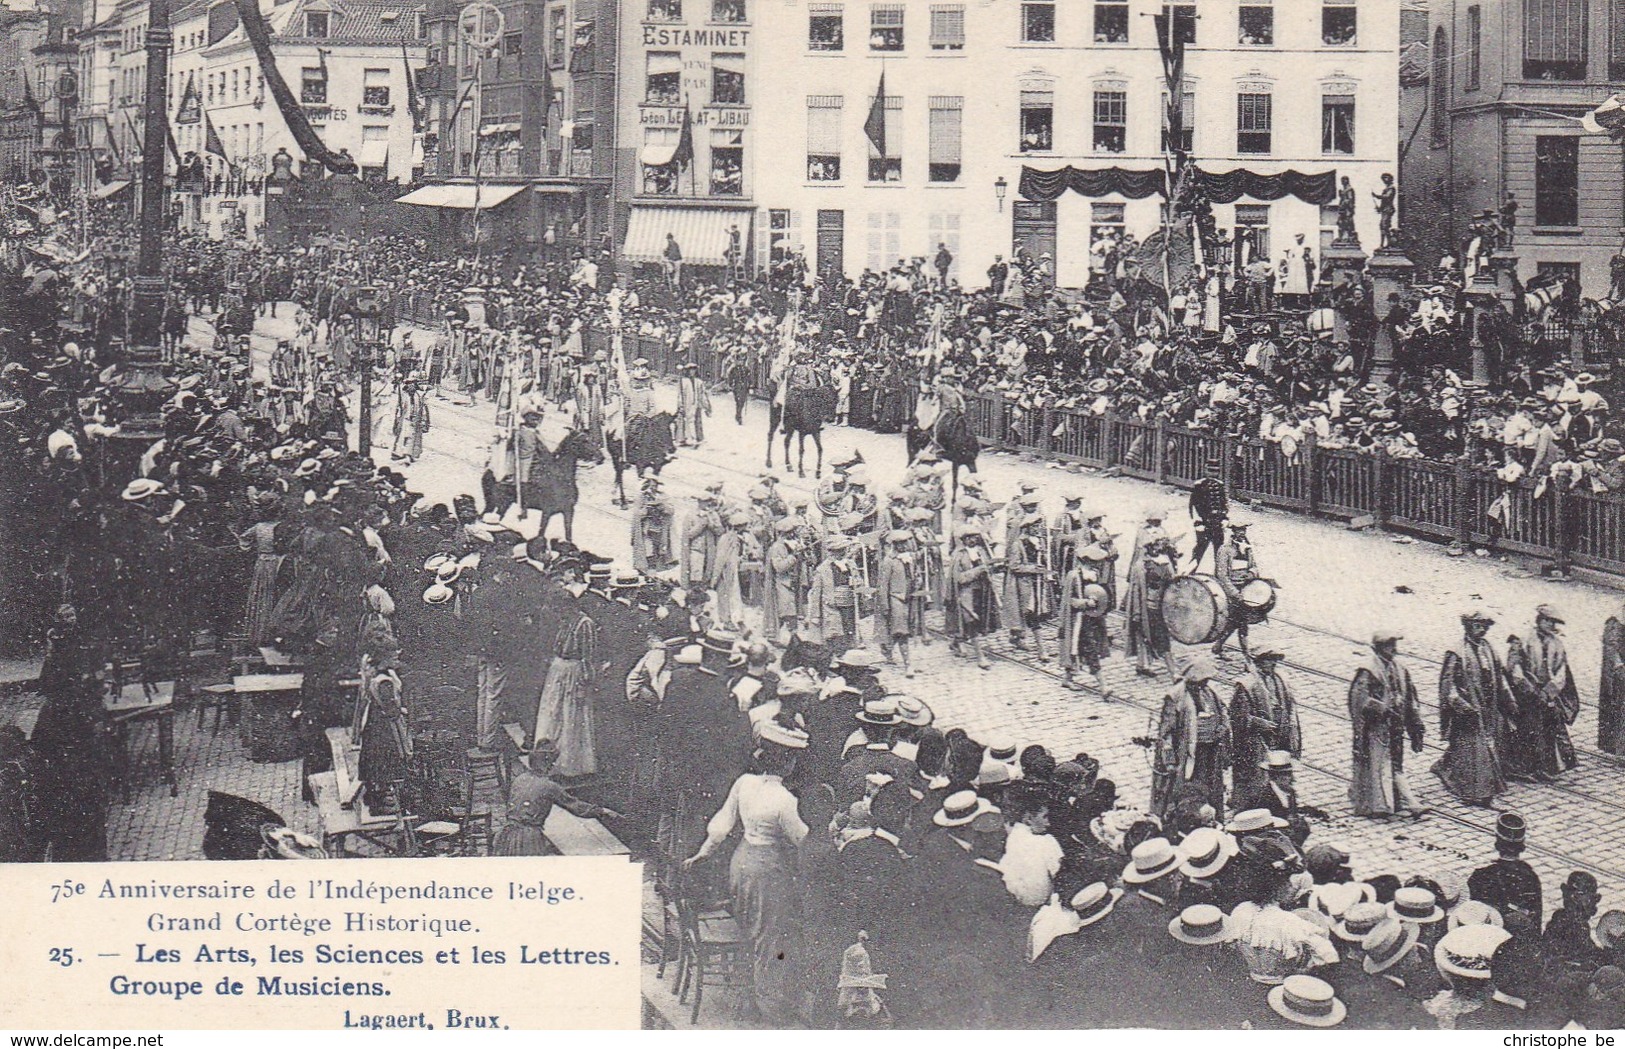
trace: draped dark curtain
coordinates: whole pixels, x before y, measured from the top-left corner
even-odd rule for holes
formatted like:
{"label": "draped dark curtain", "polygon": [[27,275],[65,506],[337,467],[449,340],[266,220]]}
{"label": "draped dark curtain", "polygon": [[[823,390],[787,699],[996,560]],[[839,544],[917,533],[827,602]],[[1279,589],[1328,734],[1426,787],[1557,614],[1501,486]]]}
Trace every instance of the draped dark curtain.
{"label": "draped dark curtain", "polygon": [[[1054,201],[1069,189],[1089,198],[1115,194],[1131,199],[1143,199],[1152,195],[1167,196],[1166,175],[1162,169],[1133,170],[1116,167],[1086,170],[1068,166],[1048,172],[1024,166],[1018,190],[1025,200]],[[1197,175],[1208,198],[1214,203],[1232,203],[1244,197],[1262,201],[1276,201],[1290,196],[1309,204],[1330,205],[1336,200],[1336,171],[1314,174],[1292,171],[1264,175],[1243,169],[1217,174],[1198,169]]]}

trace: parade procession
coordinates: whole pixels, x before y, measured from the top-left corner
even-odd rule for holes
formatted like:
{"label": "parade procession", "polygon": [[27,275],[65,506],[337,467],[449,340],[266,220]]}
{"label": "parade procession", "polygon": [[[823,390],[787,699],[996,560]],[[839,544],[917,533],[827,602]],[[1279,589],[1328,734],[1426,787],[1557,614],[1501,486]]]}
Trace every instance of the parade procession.
{"label": "parade procession", "polygon": [[[423,35],[377,20],[411,93],[394,107],[381,69],[354,69],[363,115],[409,117],[411,150],[337,149],[326,78],[339,96],[349,14],[235,1],[233,22],[290,143],[247,165],[248,130],[182,153],[174,141],[110,159],[118,136],[97,138],[84,166],[12,163],[0,193],[0,862],[19,863],[509,857],[622,856],[641,865],[644,1016],[674,1028],[1615,1029],[1625,1025],[1625,431],[1625,264],[1615,200],[1585,201],[1598,182],[1624,183],[1620,96],[1549,103],[1529,179],[1503,177],[1490,208],[1404,203],[1412,164],[1441,163],[1472,102],[1452,103],[1453,5],[1343,0],[1287,5],[1097,3],[1084,45],[1139,49],[1166,109],[1154,167],[1066,166],[1053,79],[1020,74],[1020,164],[961,222],[870,219],[868,264],[834,208],[702,208],[695,140],[704,142],[713,197],[777,193],[742,124],[691,117],[679,51],[634,56],[645,139],[626,140],[643,187],[627,202],[599,170],[579,61],[633,62],[583,20],[555,67],[571,132],[491,121],[453,130],[461,82],[496,106],[528,2],[419,6]],[[1434,159],[1354,154],[1354,75],[1326,81],[1322,125],[1280,101],[1281,120],[1314,123],[1324,148],[1277,170],[1265,74],[1242,70],[1237,152],[1259,170],[1211,171],[1182,70],[1221,50],[1271,47],[1303,28],[1317,54],[1366,42],[1391,60],[1394,101]],[[807,95],[808,169],[784,176],[785,192],[866,193],[840,182],[840,96]],[[192,144],[188,98],[229,113],[224,72],[176,88],[160,62],[137,133]],[[860,108],[871,183],[907,181],[886,71]],[[930,182],[984,168],[957,136],[978,103],[931,94]],[[1095,152],[1137,152],[1114,80],[1094,82]],[[210,6],[176,3],[143,54],[212,62],[185,21]],[[333,42],[297,100],[271,58],[332,34]],[[1579,84],[1548,31],[1525,51],[1525,80]],[[745,55],[718,54],[705,84],[744,117]],[[1071,16],[1024,3],[1023,42],[1054,44]],[[903,5],[876,5],[871,50],[903,51]],[[842,16],[811,5],[809,51],[843,52]],[[1485,4],[1511,27],[1521,6],[1559,21],[1585,4]],[[425,39],[446,82],[417,96]],[[744,23],[746,5],[717,2],[715,20]],[[459,72],[458,45],[498,70]],[[1449,112],[1404,108],[1414,86]],[[917,87],[897,57],[893,90]]]}

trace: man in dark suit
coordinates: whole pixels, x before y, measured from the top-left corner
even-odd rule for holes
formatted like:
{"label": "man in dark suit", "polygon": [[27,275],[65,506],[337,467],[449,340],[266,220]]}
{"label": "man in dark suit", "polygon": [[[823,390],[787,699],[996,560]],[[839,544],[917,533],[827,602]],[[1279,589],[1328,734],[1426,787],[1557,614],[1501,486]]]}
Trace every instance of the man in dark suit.
{"label": "man in dark suit", "polygon": [[1526,828],[1524,819],[1516,813],[1504,812],[1498,818],[1496,830],[1497,860],[1474,871],[1467,882],[1471,898],[1495,907],[1505,916],[1511,910],[1516,909],[1529,917],[1537,929],[1544,927],[1544,917],[1541,881],[1531,866],[1520,858],[1524,848]]}
{"label": "man in dark suit", "polygon": [[1247,797],[1239,797],[1236,802],[1236,811],[1241,812],[1253,809],[1265,809],[1272,815],[1287,821],[1286,833],[1300,850],[1310,834],[1307,822],[1299,812],[1294,780],[1294,768],[1291,753],[1281,750],[1270,750],[1258,767],[1267,773],[1267,781],[1257,786]]}
{"label": "man in dark suit", "polygon": [[866,742],[862,747],[850,750],[842,763],[836,790],[837,802],[844,805],[860,800],[866,793],[869,776],[877,774],[891,777],[893,783],[910,784],[915,776],[915,764],[892,751],[895,727],[903,722],[894,698],[884,697],[865,701],[855,716]]}

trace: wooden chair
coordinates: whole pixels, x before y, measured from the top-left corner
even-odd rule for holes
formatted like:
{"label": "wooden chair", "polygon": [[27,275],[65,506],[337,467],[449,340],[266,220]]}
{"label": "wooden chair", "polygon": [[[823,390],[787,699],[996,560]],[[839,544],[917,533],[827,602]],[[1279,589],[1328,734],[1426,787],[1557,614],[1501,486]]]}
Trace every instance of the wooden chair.
{"label": "wooden chair", "polygon": [[748,987],[752,985],[753,961],[741,927],[726,905],[696,897],[687,890],[692,880],[685,874],[678,877],[677,906],[681,941],[678,980],[679,1003],[686,1002],[690,986],[694,990],[691,1024],[697,1023],[707,979],[712,979],[720,987]]}

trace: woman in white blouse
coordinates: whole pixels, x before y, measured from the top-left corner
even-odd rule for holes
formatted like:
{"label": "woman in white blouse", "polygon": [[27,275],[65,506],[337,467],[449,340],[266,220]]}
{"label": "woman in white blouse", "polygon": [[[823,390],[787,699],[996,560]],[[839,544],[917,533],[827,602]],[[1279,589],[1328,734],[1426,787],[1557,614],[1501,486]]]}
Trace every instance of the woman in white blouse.
{"label": "woman in white blouse", "polygon": [[794,944],[798,923],[797,847],[809,830],[798,813],[798,800],[784,785],[785,778],[793,774],[797,758],[808,744],[806,732],[771,721],[763,724],[756,768],[735,780],[722,807],[709,821],[706,840],[685,867],[708,859],[739,826],[744,840],[735,848],[730,864],[730,886],[734,899],[733,915],[750,943],[753,959],[753,980],[756,1004],[766,1019],[782,1023],[795,1019],[793,998],[800,953]]}

